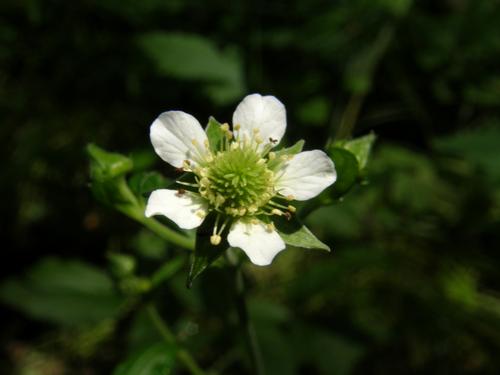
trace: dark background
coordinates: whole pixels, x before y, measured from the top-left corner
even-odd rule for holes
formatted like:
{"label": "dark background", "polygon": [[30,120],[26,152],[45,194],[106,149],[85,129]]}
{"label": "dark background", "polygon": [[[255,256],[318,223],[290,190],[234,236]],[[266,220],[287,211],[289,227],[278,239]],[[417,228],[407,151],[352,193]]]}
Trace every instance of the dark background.
{"label": "dark background", "polygon": [[[413,1],[409,0],[210,1],[110,0],[103,1],[7,0],[0,4],[0,231],[1,235],[0,333],[2,374],[107,374],[132,354],[159,341],[137,310],[116,321],[103,306],[116,297],[106,255],[112,251],[135,256],[142,276],[180,253],[132,221],[97,203],[90,194],[86,143],[93,142],[106,149],[130,155],[137,171],[154,169],[168,176],[170,168],[153,155],[148,136],[149,126],[160,112],[178,108],[196,116],[203,125],[211,114],[221,121],[230,121],[235,106],[249,92],[276,95],[287,107],[288,126],[286,144],[305,138],[307,149],[324,148],[326,140],[342,132],[340,123],[354,123],[353,137],[373,131],[378,137],[364,184],[351,191],[342,202],[316,211],[306,220],[311,230],[335,250],[330,254],[292,249],[281,253],[270,268],[247,267],[251,308],[268,374],[496,373],[499,367],[500,333],[500,151],[500,3],[494,0]],[[183,344],[190,348],[202,366],[230,374],[249,372],[234,326],[234,309],[223,293],[224,272],[208,272],[191,291],[184,288],[185,264],[161,289],[156,300]],[[63,281],[73,266],[77,281]]]}

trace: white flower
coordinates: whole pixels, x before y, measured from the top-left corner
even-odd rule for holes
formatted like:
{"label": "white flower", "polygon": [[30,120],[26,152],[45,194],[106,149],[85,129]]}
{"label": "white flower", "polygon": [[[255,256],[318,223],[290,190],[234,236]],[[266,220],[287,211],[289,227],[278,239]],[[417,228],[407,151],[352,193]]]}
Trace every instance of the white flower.
{"label": "white flower", "polygon": [[155,215],[164,215],[183,229],[192,229],[198,227],[210,213],[216,216],[211,241],[214,246],[222,241],[221,234],[229,227],[227,239],[230,246],[241,248],[255,265],[269,265],[276,254],[285,249],[285,244],[271,221],[274,214],[290,217],[296,209],[288,203],[293,200],[309,200],[336,181],[336,173],[333,162],[324,152],[317,150],[302,152],[295,155],[278,155],[271,151],[282,139],[286,128],[286,113],[284,105],[275,97],[252,94],[244,98],[234,111],[232,132],[227,123],[221,126],[224,137],[218,150],[212,150],[205,132],[194,117],[181,111],[170,111],[162,113],[152,124],[150,132],[151,141],[156,152],[163,160],[175,167],[194,174],[193,182],[176,181],[186,189],[173,190],[163,189],[153,191],[148,200],[145,215],[149,217]]}

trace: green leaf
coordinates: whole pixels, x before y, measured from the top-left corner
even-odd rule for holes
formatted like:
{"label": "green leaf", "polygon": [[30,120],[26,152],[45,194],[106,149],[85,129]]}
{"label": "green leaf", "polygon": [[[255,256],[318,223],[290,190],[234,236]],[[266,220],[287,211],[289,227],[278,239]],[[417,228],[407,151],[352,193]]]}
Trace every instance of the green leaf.
{"label": "green leaf", "polygon": [[137,199],[130,190],[125,180],[125,174],[131,171],[133,167],[132,160],[120,154],[108,152],[93,144],[89,144],[86,149],[90,159],[90,165],[91,189],[96,199],[102,203],[122,209],[128,206],[137,204]]}
{"label": "green leaf", "polygon": [[152,285],[155,286],[169,279],[174,275],[184,266],[185,262],[185,258],[180,256],[166,262],[158,269],[154,273],[151,278]]}
{"label": "green leaf", "polygon": [[192,286],[193,281],[200,275],[215,261],[229,248],[229,244],[227,242],[227,229],[221,234],[222,240],[220,244],[216,246],[212,245],[210,241],[210,238],[212,234],[214,225],[214,218],[212,214],[204,221],[202,225],[198,228],[196,237],[195,248],[187,281],[188,289]]}
{"label": "green leaf", "polygon": [[103,181],[119,177],[124,175],[132,170],[133,166],[132,160],[120,154],[108,152],[101,148],[93,144],[89,144],[87,147],[87,152],[91,160],[90,169],[91,178],[95,181]]}
{"label": "green leaf", "polygon": [[351,140],[346,141],[344,140],[336,142],[334,146],[346,149],[356,156],[359,166],[360,171],[365,170],[372,148],[374,143],[376,139],[375,133],[371,133]]}
{"label": "green leaf", "polygon": [[164,343],[158,343],[143,350],[129,357],[114,370],[113,375],[167,375],[171,373],[175,362],[175,347]]}
{"label": "green leaf", "polygon": [[334,163],[337,174],[337,179],[336,181],[330,190],[330,194],[337,198],[341,197],[349,191],[353,187],[357,180],[359,173],[359,168],[358,161],[354,154],[342,148],[333,147],[328,150],[328,154]]}
{"label": "green leaf", "polygon": [[132,191],[138,196],[142,196],[151,192],[154,190],[164,188],[171,184],[173,182],[166,178],[161,174],[157,172],[153,171],[147,172],[140,172],[132,175],[129,180],[129,186]]}
{"label": "green leaf", "polygon": [[213,153],[214,152],[218,151],[222,142],[224,138],[224,134],[221,128],[222,124],[218,122],[212,115],[209,119],[205,132],[206,132],[210,147]]}
{"label": "green leaf", "polygon": [[316,249],[330,251],[330,247],[322,242],[313,235],[312,232],[295,217],[293,217],[289,220],[282,217],[273,220],[277,231],[286,244],[297,247],[309,249]]}
{"label": "green leaf", "polygon": [[71,260],[62,260],[54,258],[46,258],[28,270],[25,277],[13,278],[0,284],[0,300],[5,303],[35,318],[67,326],[78,326],[92,324],[116,316],[119,311],[121,300],[113,287],[112,280],[101,270],[83,262]]}
{"label": "green leaf", "polygon": [[185,80],[200,81],[205,83],[205,92],[211,99],[220,104],[229,103],[242,96],[244,90],[243,81],[242,66],[239,56],[232,49],[220,50],[208,39],[201,36],[178,33],[158,32],[142,33],[137,40],[139,46],[155,64],[159,73],[168,76]]}

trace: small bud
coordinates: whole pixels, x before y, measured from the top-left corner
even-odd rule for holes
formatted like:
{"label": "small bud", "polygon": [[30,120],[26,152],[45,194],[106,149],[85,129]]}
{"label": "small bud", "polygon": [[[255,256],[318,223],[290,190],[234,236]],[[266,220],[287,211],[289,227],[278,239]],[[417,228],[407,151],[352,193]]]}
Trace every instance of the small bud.
{"label": "small bud", "polygon": [[210,237],[210,241],[212,245],[216,246],[220,244],[221,240],[221,236],[216,234],[214,234]]}

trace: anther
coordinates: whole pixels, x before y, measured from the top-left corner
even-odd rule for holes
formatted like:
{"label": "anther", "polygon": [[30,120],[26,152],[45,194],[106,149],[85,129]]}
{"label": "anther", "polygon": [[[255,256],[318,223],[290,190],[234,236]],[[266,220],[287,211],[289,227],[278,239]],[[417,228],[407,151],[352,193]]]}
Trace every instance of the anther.
{"label": "anther", "polygon": [[237,131],[240,130],[241,127],[240,124],[235,124],[233,127],[233,129]]}
{"label": "anther", "polygon": [[212,245],[216,246],[220,244],[221,240],[221,236],[216,234],[214,234],[210,237],[210,241]]}
{"label": "anther", "polygon": [[257,165],[262,165],[266,163],[266,160],[262,158],[257,161]]}
{"label": "anther", "polygon": [[275,229],[274,223],[271,222],[271,223],[266,224],[266,231],[269,232],[273,232]]}
{"label": "anther", "polygon": [[296,208],[293,206],[292,205],[288,205],[288,211],[292,212],[290,213],[294,213],[296,212]]}
{"label": "anther", "polygon": [[274,160],[276,157],[276,153],[274,152],[270,152],[268,155],[269,160]]}
{"label": "anther", "polygon": [[225,132],[229,131],[229,125],[226,123],[225,123],[221,125],[221,129],[224,133]]}
{"label": "anther", "polygon": [[295,197],[292,195],[287,195],[285,198],[289,201],[295,200]]}
{"label": "anther", "polygon": [[198,210],[197,212],[196,210],[196,214],[199,218],[204,219],[207,215],[206,211],[202,210]]}
{"label": "anther", "polygon": [[276,209],[272,209],[271,212],[271,214],[280,216],[284,214],[283,211],[280,210],[275,208]]}

